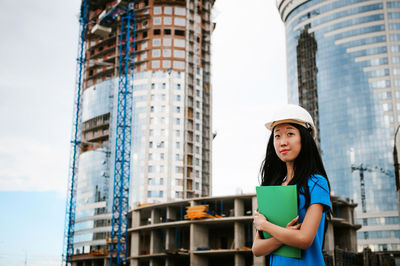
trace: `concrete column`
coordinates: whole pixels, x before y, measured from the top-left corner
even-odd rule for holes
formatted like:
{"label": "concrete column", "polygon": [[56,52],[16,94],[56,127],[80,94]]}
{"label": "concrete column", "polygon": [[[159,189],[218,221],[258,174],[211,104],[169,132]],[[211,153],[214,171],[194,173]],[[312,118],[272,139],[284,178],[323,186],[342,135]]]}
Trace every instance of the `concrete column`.
{"label": "concrete column", "polygon": [[254,266],[265,266],[265,256],[257,257],[253,256],[253,258]]}
{"label": "concrete column", "polygon": [[235,266],[241,266],[245,265],[245,259],[244,255],[240,254],[235,254]]}
{"label": "concrete column", "polygon": [[168,228],[166,232],[166,249],[174,249],[176,247],[175,234],[174,229],[176,228]]}
{"label": "concrete column", "polygon": [[177,219],[177,207],[167,207],[167,218],[168,222],[170,220],[176,221]]}
{"label": "concrete column", "polygon": [[197,250],[198,247],[208,247],[209,245],[209,241],[208,230],[207,225],[195,224],[191,224],[190,227],[190,252],[191,250],[190,259],[190,266],[207,266],[208,264],[208,260],[206,256],[198,255],[193,254],[192,252]]}
{"label": "concrete column", "polygon": [[335,261],[334,256],[335,243],[334,238],[334,228],[332,222],[328,222],[327,226],[327,230],[325,236],[324,246],[324,250],[330,255],[333,256],[333,261]]}
{"label": "concrete column", "polygon": [[134,211],[133,210],[131,217],[131,228],[134,228],[140,226],[140,224],[141,212],[138,210]]}
{"label": "concrete column", "polygon": [[196,255],[191,253],[190,256],[190,266],[208,266],[208,258],[205,256],[200,255]]}
{"label": "concrete column", "polygon": [[131,259],[130,262],[130,266],[139,266],[139,260],[137,259]]}
{"label": "concrete column", "polygon": [[235,222],[234,225],[234,248],[236,249],[241,247],[245,245],[245,230],[244,225],[243,223]]}
{"label": "concrete column", "polygon": [[195,250],[199,247],[207,247],[209,246],[209,242],[208,231],[207,225],[195,224],[191,224],[190,227],[190,250],[194,251]]}
{"label": "concrete column", "polygon": [[240,216],[244,216],[244,203],[243,199],[238,199],[238,198],[234,200],[234,215],[235,217]]}
{"label": "concrete column", "polygon": [[152,209],[151,216],[151,224],[155,224],[160,223],[160,214],[158,209]]}
{"label": "concrete column", "polygon": [[162,238],[157,231],[151,231],[150,240],[150,254],[154,254],[159,253],[161,252],[163,243],[162,242],[161,240]]}
{"label": "concrete column", "polygon": [[[265,266],[265,256],[257,257],[253,255],[253,258],[254,266]],[[258,210],[257,199],[255,195],[252,199],[252,212],[254,216],[254,210]],[[253,240],[256,235],[257,232],[255,228],[253,226]]]}
{"label": "concrete column", "polygon": [[130,246],[131,244],[130,251],[130,256],[138,256],[139,254],[139,245],[140,239],[139,232],[136,231],[131,233],[131,237]]}

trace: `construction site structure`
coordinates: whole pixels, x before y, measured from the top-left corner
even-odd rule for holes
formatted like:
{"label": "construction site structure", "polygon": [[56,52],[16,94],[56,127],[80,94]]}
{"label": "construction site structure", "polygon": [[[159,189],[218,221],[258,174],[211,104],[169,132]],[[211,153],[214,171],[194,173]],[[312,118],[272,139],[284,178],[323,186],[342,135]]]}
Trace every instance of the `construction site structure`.
{"label": "construction site structure", "polygon": [[211,11],[215,0],[139,0],[135,1],[121,0],[84,0],[81,5],[79,45],[77,63],[77,76],[68,194],[63,258],[66,264],[83,262],[88,259],[94,259],[101,265],[110,262],[109,258],[115,258],[116,265],[122,265],[128,251],[127,245],[128,207],[140,204],[163,202],[210,195],[211,179],[211,113],[210,48],[211,34],[215,26],[211,21]]}
{"label": "construction site structure", "polygon": [[[136,208],[130,212],[132,223],[129,230],[130,240],[130,254],[128,258],[131,266],[164,265],[172,266],[189,265],[207,266],[211,265],[226,266],[248,266],[253,265],[258,266],[265,265],[265,257],[254,257],[251,249],[256,231],[253,225],[253,211],[257,209],[257,200],[254,194],[247,194],[217,197],[205,197],[151,205]],[[358,205],[350,201],[332,195],[333,217],[328,223],[324,252],[326,261],[335,261],[335,254],[356,254],[357,247],[356,231],[362,226],[355,224],[354,216],[354,208]]]}

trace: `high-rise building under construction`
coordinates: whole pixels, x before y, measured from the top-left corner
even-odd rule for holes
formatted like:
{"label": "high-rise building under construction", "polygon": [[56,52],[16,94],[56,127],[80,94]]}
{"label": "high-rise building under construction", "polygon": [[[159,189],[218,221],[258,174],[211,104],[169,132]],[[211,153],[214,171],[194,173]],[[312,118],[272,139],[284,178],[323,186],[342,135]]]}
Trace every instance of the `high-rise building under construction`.
{"label": "high-rise building under construction", "polygon": [[303,105],[312,115],[319,131],[318,139],[332,190],[336,195],[354,200],[359,204],[356,210],[357,223],[363,225],[357,234],[359,250],[369,246],[373,251],[386,250],[400,250],[400,230],[395,178],[393,168],[393,146],[396,129],[400,122],[400,1],[378,0],[374,1],[356,0],[280,0],[276,3],[286,29],[288,88],[289,102]]}
{"label": "high-rise building under construction", "polygon": [[[82,80],[82,95],[79,152],[76,179],[76,191],[70,209],[76,208],[69,224],[74,226],[73,233],[68,235],[73,247],[73,254],[101,254],[106,255],[111,229],[111,220],[113,204],[114,169],[117,162],[116,155],[117,136],[118,90],[120,86],[121,70],[124,66],[120,56],[122,44],[129,41],[134,44],[131,48],[134,76],[128,85],[133,85],[133,100],[131,112],[132,117],[131,132],[130,186],[129,203],[132,207],[137,204],[162,202],[210,195],[211,183],[211,103],[212,99],[210,81],[210,42],[213,25],[211,21],[211,10],[215,0],[139,0],[135,1],[119,0],[85,0],[88,6],[87,29],[83,36],[83,60],[78,60],[78,64],[83,63]],[[131,26],[132,34],[128,41],[120,25],[129,4],[134,9],[135,25]]]}

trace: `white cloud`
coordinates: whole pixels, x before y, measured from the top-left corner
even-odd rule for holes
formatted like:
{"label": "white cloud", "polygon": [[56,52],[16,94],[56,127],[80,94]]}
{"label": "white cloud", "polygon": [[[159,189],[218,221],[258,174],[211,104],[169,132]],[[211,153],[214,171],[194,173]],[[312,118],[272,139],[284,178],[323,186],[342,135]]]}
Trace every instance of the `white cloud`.
{"label": "white cloud", "polygon": [[69,152],[67,147],[51,146],[45,143],[25,138],[6,138],[0,139],[0,189],[3,191],[39,191],[54,190],[64,194],[66,189],[68,170],[68,156]]}

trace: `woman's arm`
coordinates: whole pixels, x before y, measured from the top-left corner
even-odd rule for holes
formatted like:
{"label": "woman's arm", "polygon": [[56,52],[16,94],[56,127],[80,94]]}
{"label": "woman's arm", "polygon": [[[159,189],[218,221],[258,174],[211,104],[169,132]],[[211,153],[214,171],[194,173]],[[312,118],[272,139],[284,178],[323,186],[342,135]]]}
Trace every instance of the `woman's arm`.
{"label": "woman's arm", "polygon": [[265,231],[272,235],[276,240],[284,244],[285,244],[303,249],[307,249],[313,242],[321,220],[323,209],[322,204],[311,204],[308,208],[303,222],[301,226],[300,230],[293,230],[275,225],[266,220],[264,216],[260,214],[256,214],[254,220],[255,227],[261,230]]}
{"label": "woman's arm", "polygon": [[[259,235],[259,232],[257,231],[253,244],[252,249],[253,254],[257,257],[260,256],[264,256],[268,255],[281,246],[283,243],[277,240],[276,238],[272,237],[268,239],[261,239]],[[300,228],[301,224],[294,225],[298,221],[298,217],[294,218],[290,223],[289,222],[286,228],[289,230],[297,230]]]}
{"label": "woman's arm", "polygon": [[252,251],[253,253],[256,257],[269,255],[271,253],[282,245],[282,243],[273,237],[272,237],[268,239],[261,239],[259,235],[258,231],[257,231],[254,242],[253,241]]}

